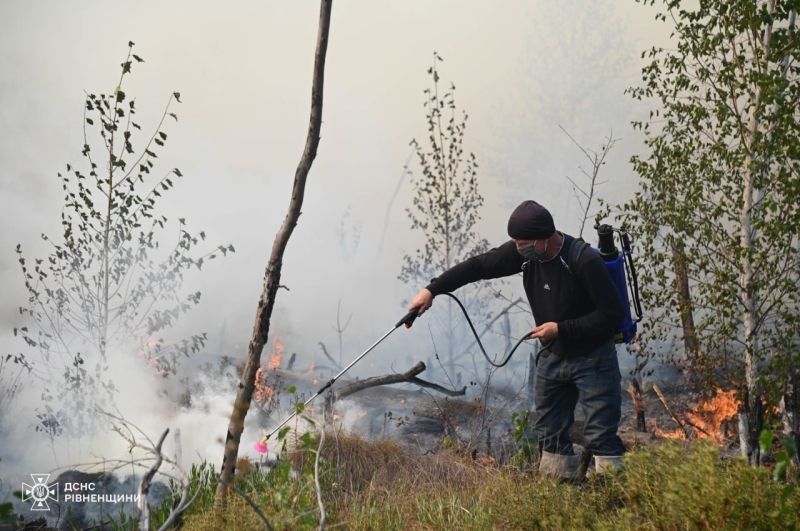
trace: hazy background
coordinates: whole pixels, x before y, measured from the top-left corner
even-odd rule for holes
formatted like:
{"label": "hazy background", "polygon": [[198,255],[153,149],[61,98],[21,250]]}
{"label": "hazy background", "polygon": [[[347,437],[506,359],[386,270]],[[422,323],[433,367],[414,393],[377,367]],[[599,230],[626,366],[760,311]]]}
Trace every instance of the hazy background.
{"label": "hazy background", "polygon": [[[410,253],[424,241],[421,233],[412,232],[404,209],[411,206],[411,178],[403,173],[411,139],[425,140],[424,95],[434,49],[445,61],[438,67],[443,84],[455,83],[457,106],[469,113],[466,148],[477,156],[481,192],[486,200],[479,232],[493,244],[505,242],[507,214],[523,199],[533,198],[550,208],[560,229],[576,235],[580,213],[567,176],[577,180],[589,163],[558,126],[563,126],[582,146],[597,149],[611,133],[618,140],[602,172],[601,196],[618,203],[632,196],[637,186],[628,159],[643,150],[641,134],[632,132],[630,121],[645,118],[648,109],[622,92],[640,81],[643,49],[666,44],[667,28],[653,20],[656,11],[630,0],[611,2],[560,0],[485,2],[461,0],[387,2],[338,0],[334,3],[326,68],[322,138],[307,184],[303,213],[284,256],[282,283],[291,289],[279,291],[271,326],[304,368],[319,355],[319,340],[338,355],[338,338],[332,329],[340,303],[343,321],[353,315],[343,343],[344,361],[351,360],[406,313],[401,303],[422,288],[397,281],[404,249]],[[27,299],[14,247],[21,242],[29,258],[47,254],[39,234],[60,235],[61,190],[56,175],[69,162],[81,166],[83,92],[113,92],[129,39],[146,63],[134,63],[125,91],[137,100],[141,128],[152,131],[172,91],[180,91],[183,103],[173,108],[180,120],[167,126],[169,141],[157,160],[159,169],[179,167],[184,175],[160,203],[158,210],[172,219],[185,216],[190,230],[205,230],[210,243],[234,244],[237,253],[205,265],[201,275],[188,275],[185,287],[202,292],[202,305],[181,320],[177,333],[209,332],[208,352],[241,356],[250,337],[270,246],[287,209],[291,184],[305,142],[319,5],[313,1],[226,2],[0,2],[0,169],[0,292],[0,354],[24,352],[25,344],[10,331],[23,323],[17,310]],[[409,361],[431,356],[431,338],[422,319],[411,331],[399,330],[352,371],[365,377],[410,367]],[[117,370],[123,385],[122,411],[154,436],[177,419],[160,414],[151,376],[120,360]],[[222,447],[213,440],[224,434],[233,396],[217,399],[209,413],[183,418],[185,455],[201,454],[219,465]],[[26,417],[36,404],[34,391],[15,404],[21,416],[15,436],[0,444],[1,467],[25,459],[50,467],[52,459],[46,445],[22,448],[32,437]],[[401,179],[400,190],[384,223],[390,201]],[[506,289],[519,295],[522,289],[512,280]],[[520,337],[525,327],[514,323]],[[583,235],[593,241],[591,227]]]}

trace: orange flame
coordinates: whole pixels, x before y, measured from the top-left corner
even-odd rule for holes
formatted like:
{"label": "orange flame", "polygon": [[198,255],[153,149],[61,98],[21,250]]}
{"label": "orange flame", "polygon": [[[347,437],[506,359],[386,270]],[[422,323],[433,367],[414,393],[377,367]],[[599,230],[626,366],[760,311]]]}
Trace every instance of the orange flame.
{"label": "orange flame", "polygon": [[699,428],[697,431],[698,436],[702,438],[710,438],[717,444],[721,444],[725,441],[723,426],[725,422],[736,416],[739,408],[739,403],[735,398],[736,390],[724,391],[718,389],[716,395],[708,401],[702,401],[694,407],[692,411],[687,412],[686,416],[690,422]]}
{"label": "orange flame", "polygon": [[[161,361],[160,356],[155,355],[150,351],[161,345],[161,340],[151,336],[149,336],[142,342],[139,354],[146,359],[147,367],[154,369],[157,375],[166,378],[168,374],[166,369],[158,366]],[[164,348],[171,344],[168,340],[162,344],[162,348]]]}
{"label": "orange flame", "polygon": [[276,335],[273,341],[273,346],[274,352],[271,356],[270,360],[268,364],[267,370],[270,371],[274,370],[279,367],[284,348],[284,345],[280,341],[278,336]]}
{"label": "orange flame", "polygon": [[648,427],[652,433],[660,437],[666,438],[679,439],[686,439],[685,433],[682,429],[678,428],[673,430],[668,430],[662,429],[658,427],[656,419],[651,419],[648,423]]}
{"label": "orange flame", "polygon": [[[718,389],[714,398],[701,400],[682,416],[689,422],[685,423],[686,430],[699,438],[709,438],[716,444],[721,445],[725,443],[724,423],[738,415],[739,403],[735,398],[736,390],[726,391]],[[683,429],[665,430],[659,428],[654,418],[649,424],[652,432],[661,437],[669,438],[686,439],[686,434]]]}
{"label": "orange flame", "polygon": [[274,390],[266,384],[267,378],[264,373],[263,368],[260,367],[256,372],[255,385],[252,396],[253,400],[262,405],[262,407],[268,406],[271,403],[274,396]]}

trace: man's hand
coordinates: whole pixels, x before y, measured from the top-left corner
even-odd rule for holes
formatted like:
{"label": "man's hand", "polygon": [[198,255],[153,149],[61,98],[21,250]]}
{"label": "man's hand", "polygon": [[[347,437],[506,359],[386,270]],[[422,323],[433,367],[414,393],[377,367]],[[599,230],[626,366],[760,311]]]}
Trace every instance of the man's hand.
{"label": "man's hand", "polygon": [[554,322],[548,322],[534,328],[528,338],[534,339],[538,338],[543,343],[547,343],[558,338],[558,325]]}
{"label": "man's hand", "polygon": [[410,304],[407,311],[411,311],[415,308],[419,308],[418,317],[420,316],[431,307],[434,298],[431,292],[427,289],[422,289],[414,298]]}

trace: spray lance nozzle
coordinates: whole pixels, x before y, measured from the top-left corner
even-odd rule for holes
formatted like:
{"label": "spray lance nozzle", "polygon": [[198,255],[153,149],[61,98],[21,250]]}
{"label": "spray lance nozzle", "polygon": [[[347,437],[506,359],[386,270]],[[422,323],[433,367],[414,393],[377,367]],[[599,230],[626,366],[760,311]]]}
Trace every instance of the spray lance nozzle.
{"label": "spray lance nozzle", "polygon": [[254,444],[254,449],[258,452],[263,454],[268,452],[268,447],[267,440],[269,436],[268,435],[265,430],[262,430],[265,436]]}

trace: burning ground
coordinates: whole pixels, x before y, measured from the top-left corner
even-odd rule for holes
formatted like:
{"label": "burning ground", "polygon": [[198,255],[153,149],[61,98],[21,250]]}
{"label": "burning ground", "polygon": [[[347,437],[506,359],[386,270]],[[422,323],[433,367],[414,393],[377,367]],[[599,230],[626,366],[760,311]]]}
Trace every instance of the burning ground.
{"label": "burning ground", "polygon": [[[302,361],[277,335],[264,354],[238,466],[237,483],[261,508],[277,529],[314,529],[319,515],[314,496],[313,466],[320,425],[326,432],[320,481],[329,519],[347,529],[437,529],[454,526],[462,529],[583,528],[614,522],[614,528],[667,528],[680,521],[691,529],[706,521],[718,530],[760,519],[784,529],[797,526],[797,496],[788,497],[781,512],[779,486],[770,479],[770,469],[751,470],[730,457],[736,454],[737,426],[732,420],[738,407],[733,392],[721,390],[705,399],[689,391],[678,378],[641,382],[638,409],[635,391],[625,393],[620,433],[630,450],[624,471],[610,483],[591,477],[583,487],[560,485],[537,475],[535,451],[525,453],[530,431],[522,422],[533,423],[535,412],[512,422],[512,414],[532,408],[526,385],[493,378],[489,386],[468,385],[462,395],[446,382],[438,382],[455,396],[410,383],[364,387],[338,400],[335,394],[369,379],[341,379],[330,396],[321,396],[306,412],[318,425],[293,420],[282,461],[275,461],[281,445],[270,440],[270,454],[261,457],[251,449],[254,442],[288,415],[296,402],[305,400],[336,371],[335,360]],[[216,429],[202,441],[195,435],[224,419],[242,367],[233,359],[210,356],[163,398],[158,424],[181,424],[182,443],[170,438],[169,456],[182,451],[184,466],[202,456],[213,466],[222,443]],[[213,482],[185,516],[183,529],[221,529],[211,507]],[[259,518],[238,496],[232,499],[225,520],[228,529],[264,528]],[[163,486],[152,489],[154,508],[166,496],[162,519],[176,498]],[[98,515],[80,506],[70,511],[84,529]],[[139,478],[109,477],[106,484],[131,487]],[[572,435],[579,444],[583,422],[579,409]],[[761,494],[739,499],[733,495],[747,487]],[[638,410],[643,413],[646,432],[637,431]],[[720,508],[730,502],[737,513],[727,513]],[[703,506],[698,506],[697,496],[704,496]],[[90,473],[72,470],[64,474]],[[681,500],[664,501],[670,495]]]}

